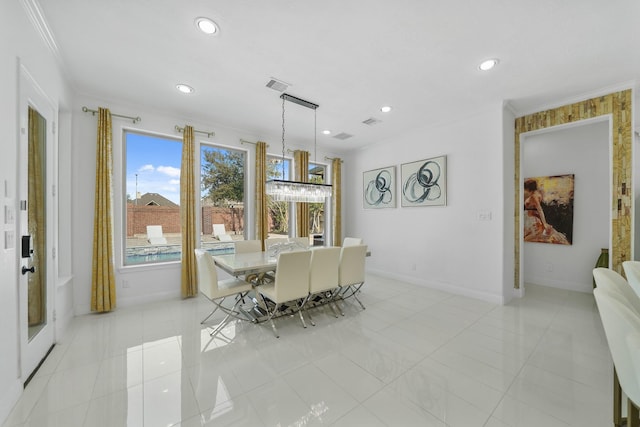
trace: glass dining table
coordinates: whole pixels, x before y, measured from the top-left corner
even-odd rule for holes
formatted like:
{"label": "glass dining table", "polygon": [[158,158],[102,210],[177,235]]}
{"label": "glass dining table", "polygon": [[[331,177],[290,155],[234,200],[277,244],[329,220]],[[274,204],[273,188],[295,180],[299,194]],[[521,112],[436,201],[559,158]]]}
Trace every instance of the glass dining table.
{"label": "glass dining table", "polygon": [[277,265],[277,255],[266,252],[248,252],[248,253],[213,255],[214,261],[218,267],[233,276],[238,277],[243,277],[249,275],[263,273],[275,270]]}

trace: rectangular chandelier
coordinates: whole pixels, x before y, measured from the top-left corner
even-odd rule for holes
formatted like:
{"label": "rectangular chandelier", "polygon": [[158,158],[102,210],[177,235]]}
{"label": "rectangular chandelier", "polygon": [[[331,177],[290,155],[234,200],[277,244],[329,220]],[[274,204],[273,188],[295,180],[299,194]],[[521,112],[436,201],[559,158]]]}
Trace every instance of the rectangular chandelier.
{"label": "rectangular chandelier", "polygon": [[[332,196],[332,185],[307,182],[292,181],[280,179],[274,179],[265,181],[265,190],[266,194],[271,196],[273,200],[277,201],[292,202],[304,202],[317,203],[324,202],[326,198]],[[319,105],[288,94],[284,93],[280,97],[282,100],[282,177],[285,177],[285,161],[284,157],[285,153],[285,100],[305,107],[314,110],[314,152],[317,144],[316,125],[316,111]]]}
{"label": "rectangular chandelier", "polygon": [[275,179],[266,181],[266,194],[271,196],[273,200],[277,201],[292,202],[305,202],[318,203],[325,202],[325,199],[332,196],[332,186],[328,184],[320,184],[281,180]]}

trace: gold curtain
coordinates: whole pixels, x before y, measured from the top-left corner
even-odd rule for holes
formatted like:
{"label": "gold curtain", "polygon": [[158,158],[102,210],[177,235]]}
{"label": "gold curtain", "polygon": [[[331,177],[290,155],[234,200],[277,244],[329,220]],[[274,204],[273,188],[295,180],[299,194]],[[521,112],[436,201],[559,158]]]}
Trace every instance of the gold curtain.
{"label": "gold curtain", "polygon": [[185,126],[184,130],[182,156],[180,179],[180,203],[181,221],[182,253],[181,290],[183,298],[196,296],[198,292],[197,281],[197,272],[195,255],[196,239],[195,185],[194,170],[194,134],[192,126]]}
{"label": "gold curtain", "polygon": [[92,284],[91,311],[106,312],[116,308],[116,292],[113,262],[113,247],[111,202],[112,192],[112,133],[111,114],[109,109],[99,107],[98,129],[96,157],[96,171],[94,225],[92,273]]}
{"label": "gold curtain", "polygon": [[32,264],[35,268],[35,272],[29,275],[28,282],[28,322],[29,326],[39,325],[45,321],[45,307],[46,261],[45,242],[46,238],[45,221],[46,204],[43,183],[45,172],[44,166],[42,161],[44,156],[44,143],[46,139],[46,124],[38,112],[29,107],[28,158],[28,232],[32,237],[33,248],[32,259]]}
{"label": "gold curtain", "polygon": [[[297,237],[309,237],[309,204],[305,202],[296,202],[296,219]],[[296,150],[294,151],[295,171],[295,180],[301,182],[308,182],[309,156],[308,151]]]}
{"label": "gold curtain", "polygon": [[341,172],[342,160],[339,158],[334,158],[332,162],[332,181],[333,189],[332,193],[333,215],[333,246],[341,246],[342,242],[341,219],[342,215],[341,210]]}
{"label": "gold curtain", "polygon": [[255,195],[256,217],[256,238],[262,241],[262,250],[265,250],[264,242],[268,235],[268,222],[267,199],[265,185],[267,177],[267,163],[266,159],[267,143],[259,141],[256,144],[256,169],[255,174],[256,178]]}

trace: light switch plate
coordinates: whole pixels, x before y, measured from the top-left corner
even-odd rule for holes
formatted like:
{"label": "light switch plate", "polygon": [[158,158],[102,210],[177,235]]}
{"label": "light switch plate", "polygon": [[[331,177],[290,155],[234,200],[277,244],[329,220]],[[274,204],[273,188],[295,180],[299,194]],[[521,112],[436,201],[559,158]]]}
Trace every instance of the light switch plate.
{"label": "light switch plate", "polygon": [[490,211],[478,211],[477,214],[477,220],[482,221],[491,221],[492,219],[492,212]]}
{"label": "light switch plate", "polygon": [[4,224],[5,224],[9,225],[14,223],[14,212],[13,208],[9,205],[5,205],[4,208]]}
{"label": "light switch plate", "polygon": [[14,231],[12,230],[6,230],[4,233],[4,249],[12,249],[15,245]]}

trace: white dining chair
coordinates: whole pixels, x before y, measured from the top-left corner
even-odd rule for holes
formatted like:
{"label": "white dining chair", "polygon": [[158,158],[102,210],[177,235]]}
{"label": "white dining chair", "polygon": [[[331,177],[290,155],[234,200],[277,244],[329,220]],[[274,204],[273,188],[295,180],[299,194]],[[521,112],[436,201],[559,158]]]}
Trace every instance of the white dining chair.
{"label": "white dining chair", "polygon": [[[213,258],[207,251],[200,249],[195,249],[198,279],[197,281],[199,291],[216,306],[213,310],[200,324],[204,324],[219,309],[227,315],[218,325],[214,330],[212,334],[219,328],[222,327],[231,316],[244,320],[249,320],[237,310],[239,304],[252,288],[252,285],[243,280],[235,278],[218,280],[217,270]],[[226,307],[222,304],[226,298],[235,295],[236,302],[231,309]]]}
{"label": "white dining chair", "polygon": [[343,243],[342,245],[343,247],[361,245],[363,244],[363,238],[346,237],[343,239]]}
{"label": "white dining chair", "polygon": [[[354,297],[364,311],[365,307],[357,296],[365,281],[365,262],[367,249],[367,245],[350,246],[342,247],[339,265],[339,279],[338,284],[340,288],[339,294],[343,300],[350,297]],[[344,310],[341,314],[344,315]]]}
{"label": "white dining chair", "polygon": [[593,274],[597,287],[601,287],[610,292],[615,292],[621,294],[628,302],[640,317],[640,297],[636,294],[629,281],[612,269],[600,267],[593,269]]}
{"label": "white dining chair", "polygon": [[[335,304],[333,298],[336,292],[339,288],[338,284],[339,276],[339,267],[341,247],[316,247],[311,252],[311,261],[309,273],[310,276],[308,300],[319,294],[323,294],[322,297],[325,298],[330,307],[334,312],[335,317],[338,317],[337,311],[331,303]],[[308,310],[306,311],[312,325],[316,326]]]}
{"label": "white dining chair", "polygon": [[238,240],[234,242],[235,250],[236,254],[242,253],[261,252],[262,250],[262,245],[260,240]]}
{"label": "white dining chair", "polygon": [[[268,318],[276,338],[279,338],[279,334],[274,322],[274,317],[284,303],[294,303],[293,311],[298,313],[304,329],[307,327],[302,313],[302,308],[305,301],[308,296],[309,288],[309,271],[311,256],[311,251],[294,251],[292,252],[283,252],[279,254],[273,283],[266,284],[256,287],[256,289],[262,297],[263,301],[268,313]],[[266,299],[274,303],[270,305]]]}
{"label": "white dining chair", "polygon": [[[640,299],[625,278],[615,271],[608,268],[594,268],[593,275],[597,288],[612,295],[612,296],[626,305],[640,318]],[[613,411],[614,425],[618,426],[623,423],[622,410],[622,391],[617,372],[614,366],[613,387],[614,392],[613,401]]]}
{"label": "white dining chair", "polygon": [[622,390],[627,395],[627,426],[636,427],[640,426],[640,414],[638,408],[640,401],[640,319],[628,304],[624,304],[624,298],[619,294],[609,292],[599,286],[594,290],[594,294],[615,368]]}
{"label": "white dining chair", "polygon": [[637,295],[640,297],[640,261],[623,261],[623,268],[629,284]]}

